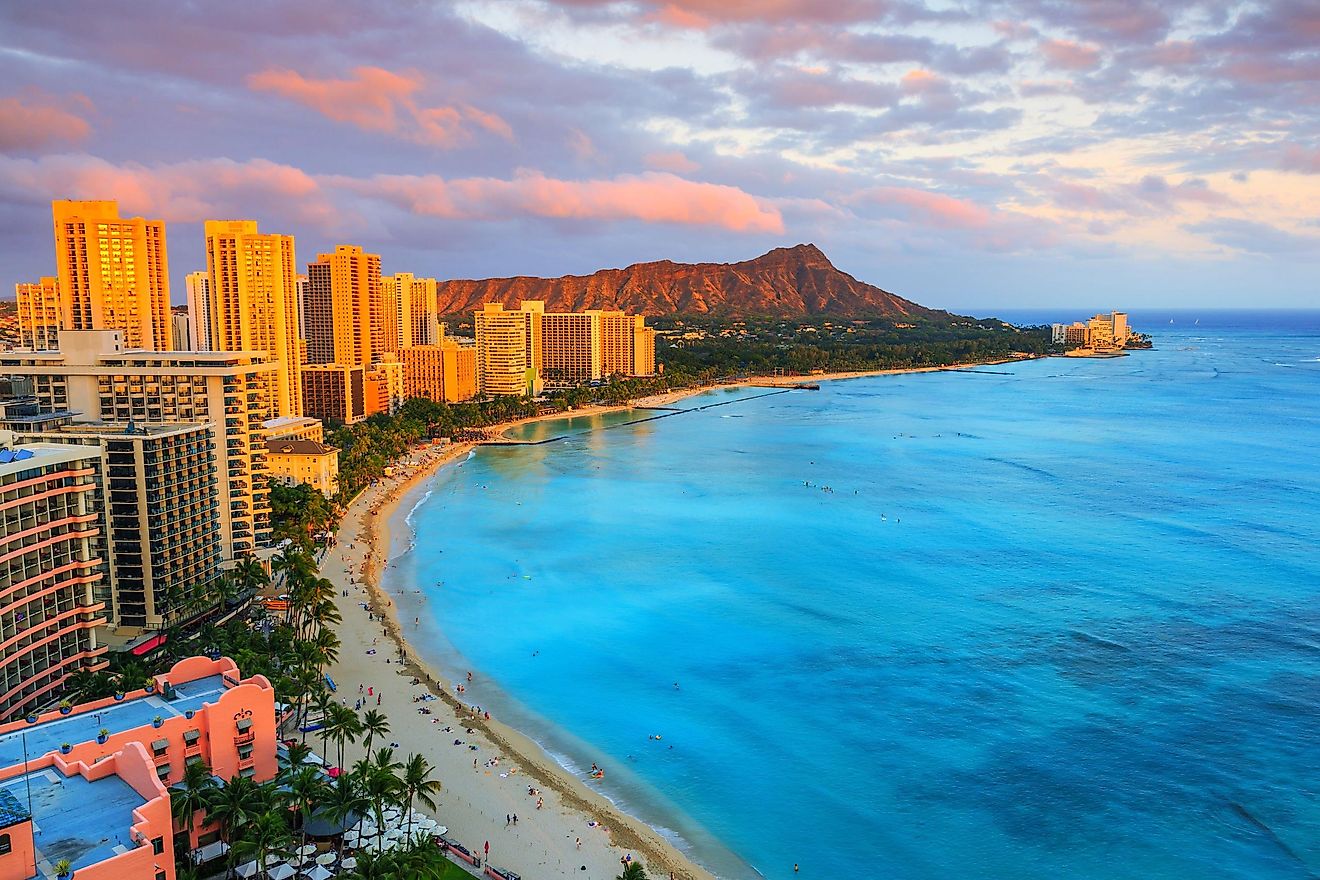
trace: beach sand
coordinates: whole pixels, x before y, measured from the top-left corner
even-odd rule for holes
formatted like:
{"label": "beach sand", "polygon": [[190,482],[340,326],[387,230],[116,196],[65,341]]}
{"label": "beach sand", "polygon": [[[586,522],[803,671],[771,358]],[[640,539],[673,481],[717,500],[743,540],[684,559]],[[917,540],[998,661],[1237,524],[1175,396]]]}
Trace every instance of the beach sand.
{"label": "beach sand", "polygon": [[[448,835],[478,855],[490,842],[490,862],[533,880],[568,878],[603,880],[619,874],[621,857],[628,855],[645,863],[649,876],[711,880],[711,876],[643,822],[627,815],[565,770],[531,740],[496,719],[474,718],[467,707],[480,703],[481,677],[463,694],[457,696],[436,670],[426,667],[406,641],[406,629],[395,619],[393,601],[380,588],[380,574],[389,554],[391,521],[396,529],[405,527],[398,500],[442,465],[467,456],[473,444],[456,444],[413,454],[395,475],[362,492],[345,513],[334,545],[328,549],[321,563],[321,573],[339,588],[341,656],[330,670],[341,697],[352,707],[363,687],[364,709],[378,707],[388,716],[391,732],[372,749],[397,741],[396,758],[420,752],[432,763],[444,787],[435,818],[450,829]],[[361,743],[346,747],[345,762],[350,765],[365,752]],[[537,789],[544,806],[537,810],[537,797],[528,795],[529,786]],[[413,698],[432,693],[439,699],[416,703]],[[518,826],[506,824],[506,815],[518,814]],[[398,649],[406,650],[409,663],[399,663]]]}

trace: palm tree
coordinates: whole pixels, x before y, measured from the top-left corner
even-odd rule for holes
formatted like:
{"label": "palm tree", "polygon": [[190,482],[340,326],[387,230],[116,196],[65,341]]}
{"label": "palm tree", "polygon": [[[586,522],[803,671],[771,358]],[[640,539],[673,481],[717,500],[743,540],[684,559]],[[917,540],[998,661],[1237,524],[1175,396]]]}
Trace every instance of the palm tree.
{"label": "palm tree", "polygon": [[[356,777],[351,774],[341,772],[332,785],[326,798],[324,806],[330,819],[342,827],[355,816],[360,817],[366,813],[369,803],[360,788]],[[343,838],[341,834],[338,844],[339,853],[342,857],[343,845]]]}
{"label": "palm tree", "polygon": [[287,746],[287,757],[283,759],[279,775],[285,779],[300,770],[307,762],[313,751],[311,747],[304,743],[294,742]]}
{"label": "palm tree", "polygon": [[266,857],[272,854],[286,856],[291,854],[292,835],[287,823],[287,813],[282,810],[267,810],[259,814],[246,827],[244,837],[233,850],[256,860],[259,865],[265,866]]}
{"label": "palm tree", "polygon": [[288,802],[300,816],[301,840],[303,845],[307,844],[306,824],[318,807],[329,795],[330,787],[324,780],[319,769],[311,766],[303,766],[288,777]]}
{"label": "palm tree", "polygon": [[417,800],[434,811],[437,807],[436,799],[442,788],[440,780],[432,778],[433,768],[423,755],[412,753],[404,767],[402,777],[402,787],[408,810],[407,837],[410,842],[412,838],[412,814],[414,804]]}
{"label": "palm tree", "polygon": [[643,865],[638,861],[629,861],[621,874],[616,876],[615,880],[648,880]]}
{"label": "palm tree", "polygon": [[184,777],[169,790],[172,813],[175,821],[186,829],[189,835],[189,847],[191,847],[191,835],[195,826],[196,815],[210,806],[218,785],[208,766],[202,760],[187,764]]}
{"label": "palm tree", "polygon": [[365,749],[367,753],[371,754],[371,746],[374,738],[378,736],[383,737],[389,734],[390,728],[387,718],[383,713],[372,708],[364,714],[361,720],[362,729],[365,734]]}
{"label": "palm tree", "polygon": [[208,809],[209,818],[219,823],[224,836],[231,846],[230,859],[232,863],[237,848],[236,844],[259,815],[266,811],[268,805],[266,794],[258,784],[248,777],[236,776],[214,791]]}
{"label": "palm tree", "polygon": [[338,764],[342,769],[344,758],[344,747],[346,742],[355,742],[362,731],[362,724],[355,712],[346,706],[331,702],[328,707],[328,713],[324,723],[329,736],[338,743]]}

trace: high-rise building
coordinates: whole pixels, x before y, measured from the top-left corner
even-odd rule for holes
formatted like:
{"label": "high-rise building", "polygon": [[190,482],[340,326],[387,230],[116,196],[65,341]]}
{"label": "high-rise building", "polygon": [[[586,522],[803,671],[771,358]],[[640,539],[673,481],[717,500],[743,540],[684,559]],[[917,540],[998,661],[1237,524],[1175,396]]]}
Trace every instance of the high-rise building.
{"label": "high-rise building", "polygon": [[381,360],[371,365],[365,375],[365,411],[368,416],[380,413],[391,414],[396,413],[406,399],[404,367],[395,354],[386,353]]}
{"label": "high-rise building", "polygon": [[122,331],[125,346],[136,349],[169,350],[171,344],[170,303],[165,225],[163,221],[119,217],[117,202],[55,200],[52,207],[62,329],[77,330],[109,329]]}
{"label": "high-rise building", "polygon": [[318,255],[317,261],[308,264],[304,322],[306,331],[307,362],[314,363],[368,366],[380,359],[385,352],[380,255],[365,253],[360,246],[340,245],[331,253]]}
{"label": "high-rise building", "polygon": [[0,375],[13,374],[29,384],[41,410],[48,413],[71,411],[84,421],[143,424],[205,423],[210,431],[219,499],[219,536],[223,563],[270,549],[271,533],[263,420],[269,408],[265,399],[266,375],[278,369],[260,352],[161,352],[125,350],[121,331],[63,331],[60,335],[60,352],[0,352]]}
{"label": "high-rise building", "polygon": [[277,371],[263,375],[270,418],[301,415],[301,385],[299,373],[304,356],[298,329],[299,323],[293,236],[259,232],[255,220],[206,221],[204,230],[208,267],[210,341],[212,350],[230,352],[263,351],[270,362],[278,363]]}
{"label": "high-rise building", "polygon": [[187,274],[185,278],[187,298],[188,317],[192,350],[201,351],[213,351],[211,342],[210,293],[209,273],[205,271],[196,271]]}
{"label": "high-rise building", "polygon": [[540,301],[523,301],[518,310],[506,310],[499,303],[489,303],[474,314],[478,386],[481,393],[488,395],[534,395],[540,393],[542,385],[541,374],[544,303]]}
{"label": "high-rise building", "polygon": [[437,311],[437,283],[435,278],[417,278],[411,273],[398,273],[381,279],[387,302],[393,302],[397,313],[399,349],[411,346],[438,344],[442,337],[442,328]]}
{"label": "high-rise building", "polygon": [[631,376],[653,376],[656,372],[656,330],[645,325],[644,316],[633,316],[633,362]]}
{"label": "high-rise building", "polygon": [[398,285],[387,276],[382,278],[381,292],[382,310],[382,348],[387,352],[397,355],[401,346],[401,327],[406,321],[402,314]]}
{"label": "high-rise building", "polygon": [[368,368],[363,366],[308,363],[302,371],[303,399],[304,413],[309,416],[341,424],[354,424],[370,415],[366,407],[367,385],[366,376]]}
{"label": "high-rise building", "polygon": [[210,426],[202,423],[145,424],[76,423],[67,415],[48,417],[42,428],[22,435],[22,440],[95,446],[101,450],[101,506],[105,515],[101,524],[110,569],[107,617],[115,627],[156,629],[172,625],[204,610],[207,594],[220,572],[221,558],[216,471]]}
{"label": "high-rise building", "polygon": [[54,277],[43,277],[36,283],[16,283],[16,297],[20,347],[38,350],[50,350],[58,347],[57,337],[60,324],[60,304],[58,279]]}
{"label": "high-rise building", "polygon": [[476,349],[471,346],[462,346],[454,340],[446,339],[435,345],[415,345],[402,351],[405,379],[405,398],[424,397],[436,402],[460,402],[474,397],[477,392],[476,363]]}
{"label": "high-rise building", "polygon": [[100,512],[96,502],[100,450],[95,447],[46,444],[15,445],[11,431],[0,437],[0,593],[6,602],[0,620],[0,717],[13,717],[57,698],[69,674],[106,668],[105,647],[98,645],[95,628],[105,623],[102,613],[106,606],[93,595],[97,584],[104,578],[104,560],[98,550]]}
{"label": "high-rise building", "polygon": [[191,337],[191,323],[188,315],[175,313],[171,317],[172,339],[172,349],[176,351],[189,351],[196,350]]}
{"label": "high-rise building", "polygon": [[541,375],[549,383],[570,384],[599,379],[602,375],[602,314],[599,310],[579,313],[545,313],[543,318]]}

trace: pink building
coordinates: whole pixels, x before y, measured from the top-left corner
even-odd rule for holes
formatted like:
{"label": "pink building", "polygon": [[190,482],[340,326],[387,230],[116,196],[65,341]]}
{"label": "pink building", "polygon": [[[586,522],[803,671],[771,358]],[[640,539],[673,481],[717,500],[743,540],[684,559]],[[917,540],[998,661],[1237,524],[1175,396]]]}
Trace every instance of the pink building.
{"label": "pink building", "polygon": [[[33,722],[21,721],[0,726],[0,880],[24,880],[41,875],[32,867],[68,857],[76,870],[76,880],[174,880],[174,837],[167,788],[182,779],[188,764],[202,760],[221,781],[242,775],[260,782],[273,778],[277,771],[277,715],[273,688],[262,675],[242,679],[234,661],[198,656],[179,661],[148,689],[44,714]],[[217,839],[218,831],[198,823],[188,844],[195,846]],[[71,798],[74,777],[100,787]],[[28,789],[38,793],[29,803]],[[11,836],[6,853],[4,834]]]}

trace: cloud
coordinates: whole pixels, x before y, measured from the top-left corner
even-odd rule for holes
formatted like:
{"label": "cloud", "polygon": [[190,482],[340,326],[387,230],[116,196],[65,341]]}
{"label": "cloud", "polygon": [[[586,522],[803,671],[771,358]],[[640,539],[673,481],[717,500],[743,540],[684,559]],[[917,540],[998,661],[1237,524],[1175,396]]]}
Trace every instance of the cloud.
{"label": "cloud", "polygon": [[646,166],[654,170],[671,172],[677,174],[688,174],[698,171],[701,166],[679,151],[649,153],[643,158]]}
{"label": "cloud", "polygon": [[1183,228],[1217,244],[1241,251],[1265,255],[1288,254],[1308,254],[1313,257],[1320,257],[1320,236],[1297,235],[1268,224],[1243,219],[1221,218],[1187,226]]}
{"label": "cloud", "polygon": [[512,128],[500,116],[466,104],[426,106],[418,103],[415,96],[425,85],[425,78],[417,71],[393,72],[379,67],[361,66],[353,69],[349,79],[316,79],[287,68],[271,68],[247,77],[247,86],[256,91],[275,93],[315,110],[330,119],[350,124],[366,131],[385,133],[418,143],[445,148],[452,148],[471,142],[473,126],[507,139],[512,139]]}
{"label": "cloud", "polygon": [[1100,51],[1098,47],[1082,44],[1071,40],[1061,39],[1051,39],[1040,42],[1040,50],[1051,67],[1072,70],[1093,70],[1100,64]]}
{"label": "cloud", "polygon": [[70,107],[84,111],[91,110],[91,102],[80,94],[62,98],[37,89],[28,89],[20,94],[0,99],[0,153],[33,152],[51,147],[78,143],[86,139],[91,131],[91,126],[83,117],[72,111]]}
{"label": "cloud", "polygon": [[1308,150],[1296,145],[1288,145],[1285,150],[1281,165],[1284,170],[1310,174],[1320,174],[1320,150]]}
{"label": "cloud", "polygon": [[933,192],[912,188],[886,186],[864,189],[847,200],[852,203],[865,203],[898,210],[897,214],[917,223],[944,228],[965,229],[982,229],[990,223],[991,212],[985,208],[972,202]]}
{"label": "cloud", "polygon": [[537,171],[524,171],[512,179],[476,178],[446,179],[437,175],[377,175],[367,179],[333,178],[332,183],[365,197],[384,200],[415,214],[465,220],[502,220],[525,216],[561,220],[633,220],[649,223],[720,227],[734,232],[784,232],[783,218],[776,207],[735,187],[687,180],[669,173],[653,172],[601,180],[566,180],[549,177]]}

